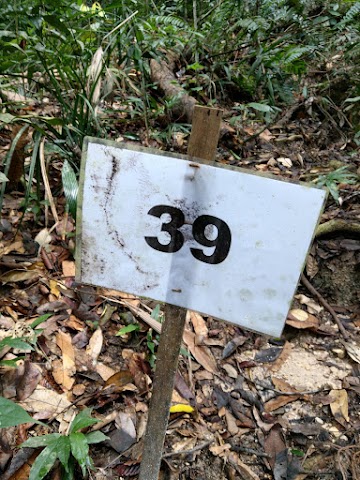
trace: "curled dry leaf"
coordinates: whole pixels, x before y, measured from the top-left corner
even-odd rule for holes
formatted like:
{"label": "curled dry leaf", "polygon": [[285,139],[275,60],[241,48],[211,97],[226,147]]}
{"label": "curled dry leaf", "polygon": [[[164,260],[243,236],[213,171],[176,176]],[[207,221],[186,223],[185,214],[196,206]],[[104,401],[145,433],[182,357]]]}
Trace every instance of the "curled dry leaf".
{"label": "curled dry leaf", "polygon": [[204,319],[200,314],[196,312],[190,311],[190,319],[195,331],[197,343],[203,343],[204,339],[207,338],[208,334],[208,329],[206,323]]}
{"label": "curled dry leaf", "polygon": [[283,348],[279,357],[273,362],[269,368],[273,371],[276,371],[281,368],[281,367],[286,361],[289,357],[291,353],[293,347],[291,343],[287,341],[283,347]]}
{"label": "curled dry leaf", "polygon": [[321,313],[319,312],[323,311],[323,307],[321,306],[312,299],[302,294],[298,294],[300,295],[295,295],[295,297],[302,305],[306,305],[309,313],[314,314]]}
{"label": "curled dry leaf", "polygon": [[224,348],[222,356],[223,359],[227,358],[235,352],[237,348],[245,343],[247,339],[245,336],[238,336],[234,338],[229,342],[228,342]]}
{"label": "curled dry leaf", "polygon": [[348,342],[342,341],[342,343],[351,359],[353,359],[355,362],[360,363],[360,348],[358,344],[354,341],[346,341]]}
{"label": "curled dry leaf", "polygon": [[285,167],[289,168],[292,167],[292,162],[290,158],[284,157],[278,157],[276,161]]}
{"label": "curled dry leaf", "polygon": [[318,319],[313,315],[308,313],[303,310],[299,309],[294,309],[289,312],[286,320],[286,324],[298,329],[317,328],[320,323]]}
{"label": "curled dry leaf", "polygon": [[217,373],[217,367],[216,362],[211,352],[207,347],[195,345],[195,334],[185,329],[184,333],[183,338],[191,353],[199,364],[200,364],[209,372],[213,373]]}

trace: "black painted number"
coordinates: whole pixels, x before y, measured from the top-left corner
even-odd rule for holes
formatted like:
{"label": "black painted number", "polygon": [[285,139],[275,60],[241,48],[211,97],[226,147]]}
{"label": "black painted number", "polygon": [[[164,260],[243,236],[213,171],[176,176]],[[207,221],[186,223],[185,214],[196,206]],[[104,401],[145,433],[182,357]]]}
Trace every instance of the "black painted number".
{"label": "black painted number", "polygon": [[[224,261],[228,255],[231,243],[231,232],[226,222],[216,217],[208,215],[202,215],[195,219],[192,228],[192,233],[196,242],[205,247],[215,247],[212,255],[206,255],[202,249],[198,248],[190,248],[191,253],[197,260],[211,264],[218,264]],[[170,221],[166,223],[162,223],[161,231],[166,232],[170,235],[170,242],[165,245],[159,242],[158,237],[145,237],[145,240],[149,246],[161,252],[174,253],[180,250],[184,244],[184,235],[178,230],[185,224],[185,217],[183,213],[180,209],[171,206],[163,205],[158,205],[151,208],[147,213],[160,219],[163,214],[170,214]],[[210,239],[207,233],[211,226],[215,227],[217,230],[216,238]]]}
{"label": "black painted number", "polygon": [[175,207],[163,205],[159,205],[151,208],[148,212],[148,214],[159,218],[164,214],[169,214],[171,218],[170,222],[162,224],[161,231],[166,232],[170,235],[170,242],[166,245],[160,243],[157,237],[144,237],[149,246],[159,251],[170,253],[174,253],[181,249],[184,243],[184,238],[182,233],[177,229],[184,225],[185,220],[183,212]]}
{"label": "black painted number", "polygon": [[[208,247],[215,247],[214,252],[208,256],[204,254],[203,250],[196,248],[192,248],[190,249],[193,256],[197,259],[206,263],[215,264],[223,262],[226,258],[230,249],[231,239],[231,233],[227,224],[222,220],[216,217],[208,215],[199,216],[194,222],[192,230],[194,239],[201,245]],[[214,225],[218,231],[216,238],[212,240],[208,239],[205,234],[205,228],[210,225]]]}

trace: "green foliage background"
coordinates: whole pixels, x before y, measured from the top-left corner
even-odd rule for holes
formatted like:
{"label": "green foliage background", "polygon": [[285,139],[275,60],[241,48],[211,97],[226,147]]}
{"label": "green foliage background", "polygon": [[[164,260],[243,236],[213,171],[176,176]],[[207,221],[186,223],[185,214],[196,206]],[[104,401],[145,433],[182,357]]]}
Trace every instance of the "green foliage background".
{"label": "green foliage background", "polygon": [[[16,0],[10,3],[2,0],[0,6],[0,92],[3,101],[0,126],[11,123],[28,124],[38,132],[37,143],[44,135],[49,140],[47,148],[68,159],[76,173],[84,135],[108,135],[114,124],[126,124],[125,130],[134,131],[144,123],[148,135],[155,131],[166,137],[175,127],[164,121],[174,99],[165,99],[151,80],[149,60],[164,58],[171,52],[177,56],[178,76],[182,86],[202,104],[246,105],[249,101],[280,108],[311,96],[323,97],[328,108],[342,109],[358,129],[360,97],[359,65],[360,51],[360,1],[265,0],[167,1],[104,0],[99,4],[68,0]],[[12,90],[43,105],[47,101],[56,106],[50,113],[24,114],[22,102],[3,96],[3,91]],[[126,116],[114,119],[106,100],[119,101]],[[97,52],[101,54],[99,69],[92,73]],[[186,126],[178,126],[174,129],[188,131]]]}

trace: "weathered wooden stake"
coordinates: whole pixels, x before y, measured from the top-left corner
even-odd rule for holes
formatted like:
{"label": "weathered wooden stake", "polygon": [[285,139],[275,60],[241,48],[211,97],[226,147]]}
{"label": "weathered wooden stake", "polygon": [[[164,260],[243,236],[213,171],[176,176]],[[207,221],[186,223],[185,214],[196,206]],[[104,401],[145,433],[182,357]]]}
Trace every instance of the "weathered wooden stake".
{"label": "weathered wooden stake", "polygon": [[[144,439],[144,447],[140,471],[139,480],[158,480],[164,443],[168,421],[175,376],[177,370],[178,360],[186,318],[186,309],[166,304],[165,309],[165,321],[162,328],[157,356],[156,369],[153,386],[153,391],[150,406],[147,427]],[[214,160],[217,145],[219,137],[222,111],[218,109],[196,106],[194,110],[192,129],[188,149],[188,155],[210,161]]]}

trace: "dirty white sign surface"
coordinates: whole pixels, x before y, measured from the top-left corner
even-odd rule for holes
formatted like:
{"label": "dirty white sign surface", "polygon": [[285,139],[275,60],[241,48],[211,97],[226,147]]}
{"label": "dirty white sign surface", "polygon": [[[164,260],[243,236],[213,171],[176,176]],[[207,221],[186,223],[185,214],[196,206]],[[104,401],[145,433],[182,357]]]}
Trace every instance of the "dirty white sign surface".
{"label": "dirty white sign surface", "polygon": [[144,150],[129,149],[113,142],[89,139],[85,144],[82,167],[78,222],[79,232],[77,246],[77,281],[111,288],[192,309],[260,332],[276,336],[280,335],[326,195],[324,190],[289,183],[236,170],[215,167]]}

